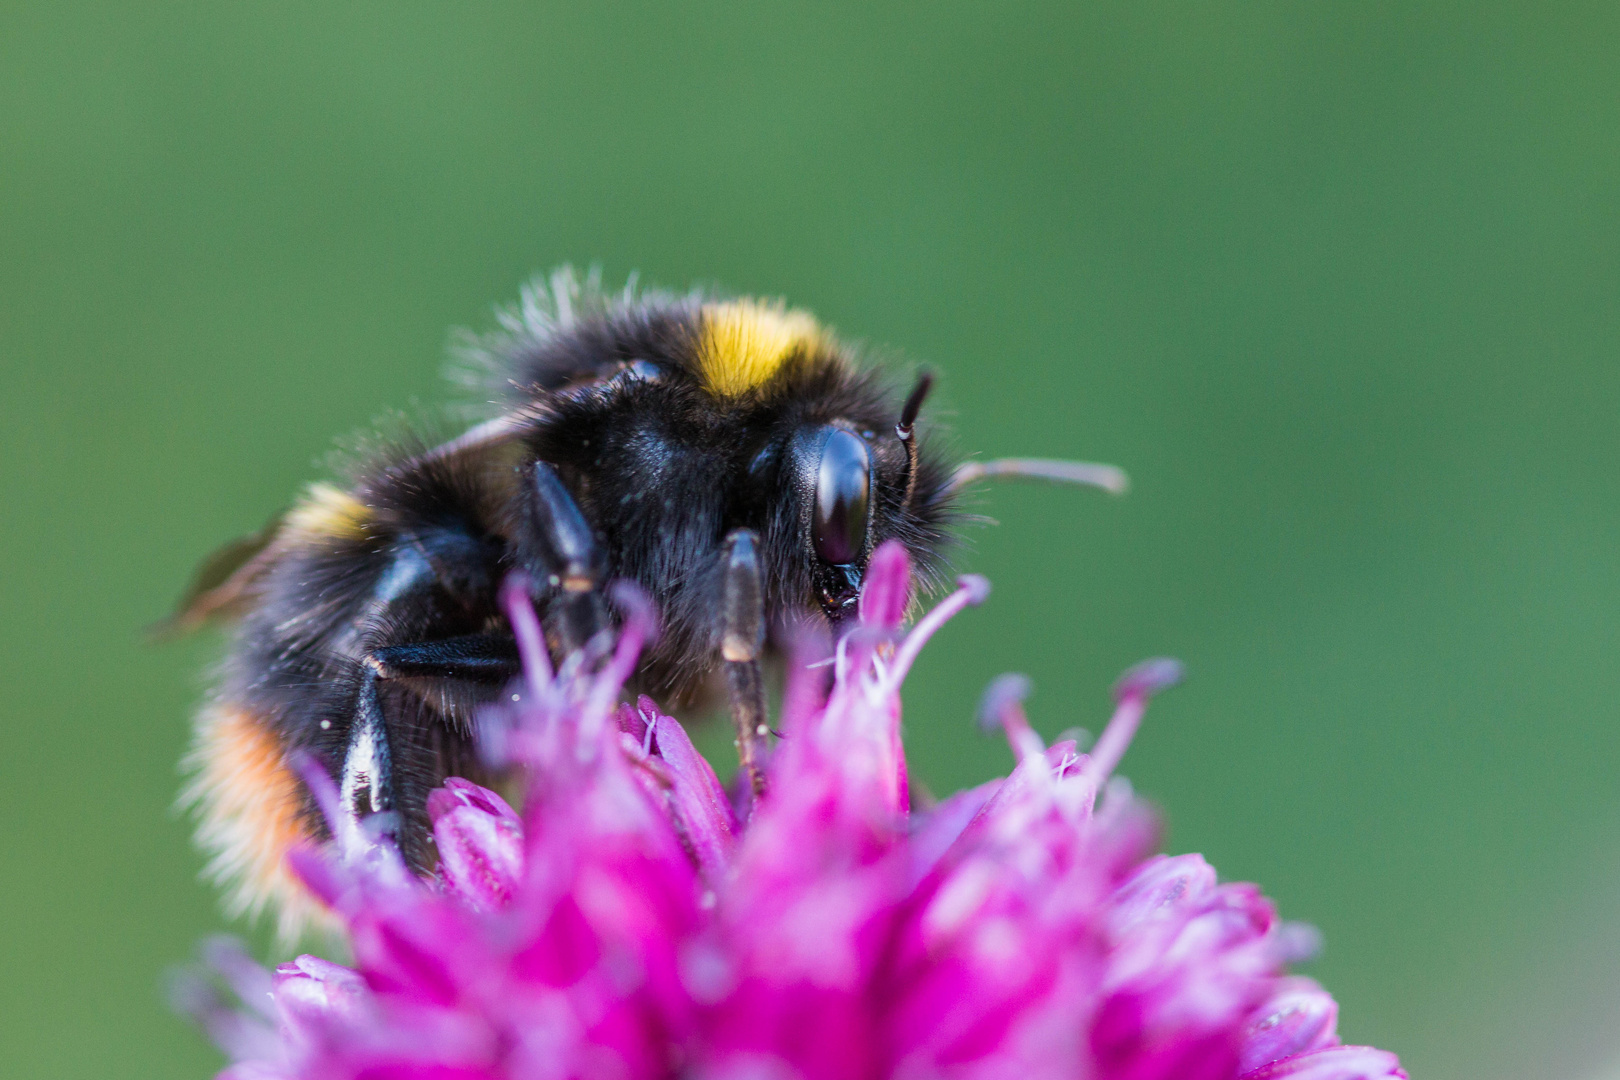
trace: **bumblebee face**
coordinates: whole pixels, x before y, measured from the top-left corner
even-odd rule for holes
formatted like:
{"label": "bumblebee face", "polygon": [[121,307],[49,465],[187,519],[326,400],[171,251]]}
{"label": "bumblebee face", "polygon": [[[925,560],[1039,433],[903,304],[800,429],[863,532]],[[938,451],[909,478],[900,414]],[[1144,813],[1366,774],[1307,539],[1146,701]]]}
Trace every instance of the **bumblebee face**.
{"label": "bumblebee face", "polygon": [[[885,539],[900,538],[926,573],[939,567],[947,519],[946,474],[913,440],[903,401],[874,373],[858,366],[832,336],[803,314],[750,301],[640,311],[582,334],[592,355],[559,348],[549,338],[521,355],[507,395],[513,409],[534,415],[525,436],[530,457],[551,463],[604,547],[604,574],[637,581],[660,603],[665,631],[642,667],[648,683],[681,701],[696,691],[696,677],[713,670],[723,606],[720,578],[726,538],[739,529],[754,534],[768,624],[810,619],[838,633],[852,614],[869,555]],[[604,369],[605,356],[616,366],[608,378],[582,377]]]}
{"label": "bumblebee face", "polygon": [[348,814],[393,813],[401,852],[420,871],[433,864],[426,796],[450,775],[482,778],[473,738],[475,714],[518,674],[518,652],[498,595],[516,571],[528,583],[555,661],[579,652],[613,624],[604,590],[615,579],[635,582],[659,609],[663,632],[643,655],[631,687],[677,706],[723,678],[748,781],[760,795],[769,727],[759,666],[772,627],[807,619],[840,633],[853,614],[868,560],[877,545],[896,539],[908,549],[923,587],[937,584],[961,470],[951,473],[922,446],[914,425],[929,384],[924,376],[904,401],[809,316],[778,304],[662,297],[609,299],[564,276],[503,319],[503,331],[474,341],[469,352],[487,371],[501,412],[447,444],[394,445],[359,462],[343,485],[321,484],[256,538],[234,545],[205,565],[173,624],[183,627],[224,612],[242,617],[215,693],[199,721],[190,798],[201,814],[198,836],[239,911],[278,901],[284,915],[296,910],[297,891],[281,862],[288,845],[327,833],[285,755],[303,752],[328,769]]}

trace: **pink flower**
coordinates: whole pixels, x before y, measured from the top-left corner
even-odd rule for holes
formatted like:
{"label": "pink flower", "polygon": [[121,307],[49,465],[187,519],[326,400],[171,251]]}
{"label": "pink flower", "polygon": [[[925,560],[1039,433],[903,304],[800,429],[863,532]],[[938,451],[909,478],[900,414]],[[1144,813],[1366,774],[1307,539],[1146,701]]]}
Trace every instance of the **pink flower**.
{"label": "pink flower", "polygon": [[[523,706],[491,710],[482,733],[489,755],[522,771],[528,787],[521,816],[496,794],[454,777],[428,803],[441,863],[435,882],[411,877],[384,832],[340,828],[330,851],[298,853],[294,868],[348,928],[353,969],[305,955],[269,975],[219,945],[211,961],[244,1001],[234,1012],[191,985],[189,1006],[236,1061],[222,1076],[235,1080],[441,1080],[696,1077],[730,1080],[899,1078],[1161,1080],[1363,1080],[1405,1076],[1392,1054],[1337,1044],[1335,1002],[1312,982],[1285,973],[1308,931],[1278,921],[1272,905],[1251,885],[1221,883],[1199,855],[1154,856],[1155,819],[1112,774],[1154,693],[1180,676],[1173,661],[1149,661],[1120,681],[1114,715],[1089,755],[1067,741],[1047,748],[1023,716],[1023,681],[997,680],[983,711],[1005,729],[1019,760],[1011,776],[956,795],[923,813],[911,813],[900,731],[899,685],[924,642],[948,617],[987,594],[983,579],[970,578],[903,637],[898,628],[910,595],[907,557],[896,544],[872,557],[857,630],[838,644],[829,687],[821,667],[793,666],[765,794],[752,807],[731,798],[680,727],[649,700],[616,704],[653,620],[643,600],[619,593],[627,617],[615,652],[592,672],[575,663],[553,676],[527,602],[510,604],[531,685]],[[329,807],[337,798],[323,772],[306,769],[313,791]]]}

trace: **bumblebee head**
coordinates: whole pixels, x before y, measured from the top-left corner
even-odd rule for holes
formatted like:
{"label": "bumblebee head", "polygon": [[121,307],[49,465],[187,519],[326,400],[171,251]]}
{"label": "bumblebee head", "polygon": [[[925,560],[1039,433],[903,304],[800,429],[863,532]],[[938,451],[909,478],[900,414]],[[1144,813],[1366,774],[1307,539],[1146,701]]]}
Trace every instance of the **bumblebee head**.
{"label": "bumblebee head", "polygon": [[555,465],[607,546],[612,574],[636,579],[665,605],[667,628],[679,639],[689,627],[694,644],[715,621],[703,607],[719,593],[710,580],[724,560],[723,538],[739,528],[758,536],[764,598],[774,617],[800,612],[823,614],[836,634],[853,613],[868,559],[882,542],[896,538],[906,545],[925,583],[942,568],[951,515],[949,473],[924,449],[915,423],[932,379],[924,375],[904,397],[881,368],[860,362],[855,353],[807,313],[770,300],[647,299],[575,313],[573,324],[538,336],[530,364],[506,362],[521,373],[515,384],[539,417],[530,441],[536,456]]}
{"label": "bumblebee head", "polygon": [[820,610],[836,633],[854,612],[869,556],[884,540],[901,539],[926,571],[937,564],[949,514],[946,473],[920,450],[915,422],[933,379],[925,372],[903,402],[878,371],[857,363],[849,350],[807,313],[756,299],[701,305],[695,314],[694,348],[687,368],[714,409],[735,419],[734,436],[744,448],[732,471],[737,480],[725,516],[725,528],[744,527],[760,531],[766,564],[779,608]]}

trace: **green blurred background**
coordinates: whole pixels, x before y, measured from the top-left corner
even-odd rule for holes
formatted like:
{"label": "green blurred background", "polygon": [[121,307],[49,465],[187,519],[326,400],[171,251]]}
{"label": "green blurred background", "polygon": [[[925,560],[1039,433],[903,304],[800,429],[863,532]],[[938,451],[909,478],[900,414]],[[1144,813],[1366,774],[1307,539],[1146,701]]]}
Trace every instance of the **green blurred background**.
{"label": "green blurred background", "polygon": [[160,1000],[159,974],[222,924],[172,803],[178,759],[214,640],[152,650],[137,638],[215,543],[255,527],[310,475],[332,440],[390,409],[438,403],[447,329],[484,326],[529,274],[569,261],[676,287],[699,281],[793,299],[843,330],[943,371],[940,399],[966,451],[1098,458],[1128,466],[1137,487],[1126,500],[1025,486],[994,489],[965,564],[995,580],[993,601],[946,629],[912,681],[907,712],[916,772],[942,791],[1006,770],[1009,753],[969,731],[976,694],[1003,669],[1031,673],[1043,730],[1100,722],[1115,672],[1151,653],[1182,656],[1193,679],[1152,711],[1125,770],[1168,813],[1173,849],[1203,851],[1228,878],[1253,879],[1328,940],[1312,972],[1340,997],[1344,1036],[1397,1049],[1418,1077],[1594,1077],[1620,1052],[1620,726],[1616,726],[1620,406],[1620,11],[1599,3],[1153,2],[805,6],[333,3],[108,5],[0,3],[0,594],[5,760],[0,769],[0,1071],[17,1077],[204,1076],[219,1060]]}

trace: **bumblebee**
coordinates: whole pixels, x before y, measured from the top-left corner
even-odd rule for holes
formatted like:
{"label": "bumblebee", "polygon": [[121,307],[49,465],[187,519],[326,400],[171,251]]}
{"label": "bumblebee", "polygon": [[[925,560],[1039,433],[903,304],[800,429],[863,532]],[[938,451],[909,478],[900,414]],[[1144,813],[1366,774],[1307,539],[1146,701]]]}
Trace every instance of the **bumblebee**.
{"label": "bumblebee", "polygon": [[326,836],[326,826],[287,758],[300,750],[331,772],[346,811],[360,817],[391,811],[400,851],[419,873],[434,864],[425,800],[450,775],[486,778],[474,747],[474,715],[519,673],[516,644],[497,597],[509,574],[523,574],[556,660],[584,649],[615,621],[604,587],[620,578],[638,584],[659,608],[663,631],[642,658],[632,686],[670,705],[692,704],[723,684],[747,776],[755,780],[768,722],[760,663],[789,623],[809,621],[835,636],[852,618],[867,558],[878,544],[896,538],[908,549],[925,585],[939,582],[962,488],[989,475],[1025,475],[1122,487],[1123,476],[1103,466],[1018,459],[949,467],[916,427],[931,381],[924,373],[905,395],[809,315],[780,303],[659,293],[610,295],[564,271],[528,289],[497,331],[471,341],[498,399],[495,414],[444,443],[399,438],[362,456],[342,483],[318,483],[260,534],[226,547],[204,564],[168,627],[182,631],[223,616],[237,622],[212,695],[197,719],[186,799],[196,810],[199,842],[234,915],[278,907],[284,934],[294,934],[309,910],[282,857],[292,844]]}

